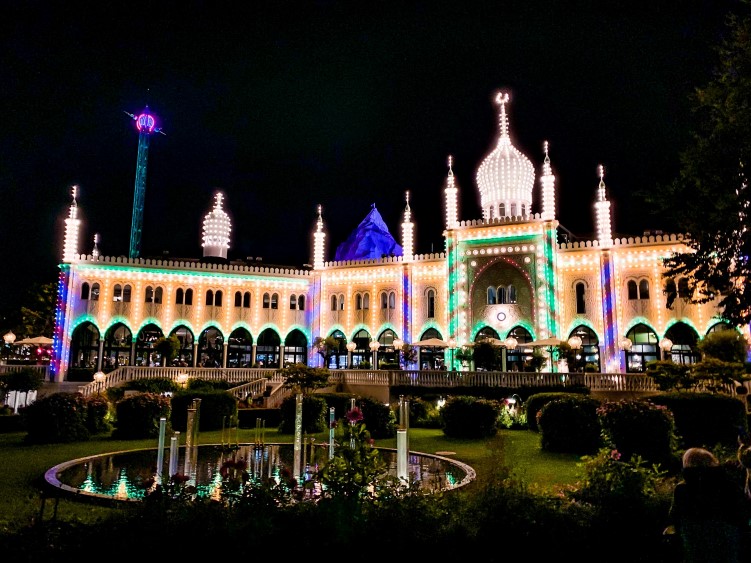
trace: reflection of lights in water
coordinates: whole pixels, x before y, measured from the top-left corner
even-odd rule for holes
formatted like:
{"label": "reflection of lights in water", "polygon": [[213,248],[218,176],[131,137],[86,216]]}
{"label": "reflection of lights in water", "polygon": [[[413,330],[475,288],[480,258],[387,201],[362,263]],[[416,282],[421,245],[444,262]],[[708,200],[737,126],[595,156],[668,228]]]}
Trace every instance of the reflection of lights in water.
{"label": "reflection of lights in water", "polygon": [[[288,481],[282,476],[291,474],[294,453],[292,444],[268,444],[261,446],[242,445],[229,456],[217,446],[197,446],[198,454],[192,469],[196,484],[196,497],[218,500],[242,493],[243,484],[241,477],[243,468],[238,464],[241,459],[252,482],[259,483],[268,479],[271,484],[280,485]],[[70,463],[55,472],[56,478],[63,484],[84,493],[98,494],[120,500],[141,500],[157,487],[155,462],[157,458],[156,450],[140,450],[138,451],[94,456],[78,463]],[[462,465],[453,465],[451,460],[412,452],[408,458],[408,472],[411,482],[417,483],[421,489],[429,492],[463,485],[475,478],[473,473],[468,467],[469,474]],[[325,488],[319,483],[313,482],[315,473],[321,469],[321,463],[310,463],[302,478],[312,490],[311,496],[319,496]],[[390,475],[396,475],[397,451],[381,448],[380,452]],[[229,458],[239,465],[232,466],[233,478],[229,484],[222,477],[222,465]],[[314,447],[324,449],[316,451],[315,460],[328,459],[324,452],[328,445],[322,444]]]}

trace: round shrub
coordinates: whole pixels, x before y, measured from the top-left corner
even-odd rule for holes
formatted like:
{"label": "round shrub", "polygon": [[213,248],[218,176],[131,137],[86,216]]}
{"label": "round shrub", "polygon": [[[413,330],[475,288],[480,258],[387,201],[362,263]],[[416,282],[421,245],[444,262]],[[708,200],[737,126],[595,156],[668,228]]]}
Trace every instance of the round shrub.
{"label": "round shrub", "polygon": [[364,424],[371,437],[375,439],[390,438],[396,436],[396,418],[395,414],[388,405],[375,400],[369,397],[361,397],[356,402],[357,406],[362,410]]}
{"label": "round shrub", "polygon": [[537,423],[541,433],[541,446],[543,450],[554,452],[563,452],[581,455],[592,454],[598,451],[602,444],[601,431],[597,413],[597,409],[601,402],[591,397],[579,396],[560,398],[546,403],[539,412]]}
{"label": "round shrub", "polygon": [[111,414],[111,405],[103,395],[95,395],[86,398],[87,415],[86,420],[86,426],[91,435],[107,433],[112,431]]}
{"label": "round shrub", "polygon": [[487,400],[469,396],[457,396],[449,399],[440,411],[443,431],[447,437],[458,438],[482,438],[494,436],[498,433],[500,412],[502,407],[498,401]]}
{"label": "round shrub", "polygon": [[78,441],[87,441],[90,437],[90,433],[87,427],[87,418],[88,412],[86,399],[79,393],[60,392],[41,397],[20,411],[28,433],[25,439],[28,443],[64,443]]}
{"label": "round shrub", "polygon": [[527,425],[530,430],[539,431],[537,422],[538,414],[544,405],[553,400],[563,398],[571,397],[575,398],[577,397],[586,396],[588,393],[578,391],[564,391],[541,392],[535,393],[529,396],[525,403],[525,409],[527,421]]}
{"label": "round shrub", "polygon": [[677,447],[677,440],[673,415],[666,407],[657,405],[648,400],[605,401],[597,410],[604,437],[620,454],[622,461],[627,462],[635,456],[639,456],[647,462],[666,466],[674,461]]}
{"label": "round shrub", "polygon": [[171,409],[169,398],[153,393],[142,393],[122,399],[115,404],[116,416],[115,429],[112,436],[119,439],[140,439],[158,437],[159,433],[159,419],[164,416],[169,422]]}

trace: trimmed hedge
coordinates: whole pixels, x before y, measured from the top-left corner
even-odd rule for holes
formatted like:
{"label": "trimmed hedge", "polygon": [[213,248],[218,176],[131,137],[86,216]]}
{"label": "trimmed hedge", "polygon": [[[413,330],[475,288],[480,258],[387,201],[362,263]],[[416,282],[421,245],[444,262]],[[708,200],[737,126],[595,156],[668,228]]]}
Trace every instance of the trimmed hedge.
{"label": "trimmed hedge", "polygon": [[151,393],[141,393],[120,400],[115,405],[116,414],[115,429],[112,436],[119,439],[141,439],[159,437],[159,420],[163,417],[169,421],[171,408],[169,397]]}
{"label": "trimmed hedge", "polygon": [[499,429],[499,419],[502,406],[498,401],[490,400],[469,396],[461,396],[449,398],[440,411],[442,422],[443,432],[447,437],[458,438],[483,438],[495,436]]}
{"label": "trimmed hedge", "polygon": [[580,455],[588,455],[596,453],[602,445],[601,429],[597,411],[601,401],[593,398],[577,395],[552,400],[546,403],[540,410],[538,423],[541,434],[541,448],[546,451],[572,453]]}
{"label": "trimmed hedge", "polygon": [[588,393],[555,391],[551,392],[544,392],[536,393],[528,397],[524,404],[524,408],[527,416],[527,424],[528,428],[534,431],[539,431],[537,418],[538,414],[545,404],[553,400],[565,398],[575,398],[583,396],[588,396]]}

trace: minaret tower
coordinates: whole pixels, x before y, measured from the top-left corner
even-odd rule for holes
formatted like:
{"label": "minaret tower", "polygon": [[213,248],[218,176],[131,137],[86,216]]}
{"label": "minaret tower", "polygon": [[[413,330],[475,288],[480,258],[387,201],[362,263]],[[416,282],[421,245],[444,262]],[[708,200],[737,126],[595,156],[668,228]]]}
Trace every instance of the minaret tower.
{"label": "minaret tower", "polygon": [[325,238],[326,234],[324,228],[322,217],[322,207],[319,203],[318,210],[318,216],[316,226],[316,231],[314,235],[313,263],[314,270],[322,269],[324,265]]}
{"label": "minaret tower", "polygon": [[611,214],[610,209],[610,202],[606,199],[606,195],[604,179],[604,168],[601,164],[598,168],[598,173],[600,178],[600,182],[598,188],[598,195],[595,207],[597,226],[597,235],[599,244],[601,248],[610,248],[612,245]]}
{"label": "minaret tower", "polygon": [[150,114],[148,104],[143,113],[138,116],[125,112],[136,122],[139,133],[139,139],[135,183],[130,242],[129,255],[131,259],[140,257],[143,220],[143,214],[146,183],[149,141],[152,133],[159,133],[164,134],[161,128],[155,127],[156,123],[154,116]]}
{"label": "minaret tower", "polygon": [[555,177],[552,172],[548,150],[548,143],[546,140],[543,145],[544,151],[543,173],[540,180],[542,185],[542,213],[541,218],[544,220],[551,220],[555,219]]}
{"label": "minaret tower", "polygon": [[70,206],[68,217],[65,220],[65,232],[62,261],[65,262],[72,262],[78,253],[78,247],[80,227],[81,222],[78,218],[78,211],[76,198],[78,186],[72,186],[72,202]]}
{"label": "minaret tower", "polygon": [[446,227],[450,229],[454,228],[458,221],[458,189],[455,183],[454,174],[452,168],[453,157],[449,154],[448,161],[448,174],[446,182],[446,186],[444,191],[446,204]]}
{"label": "minaret tower", "polygon": [[411,262],[414,257],[414,225],[411,219],[411,210],[409,204],[409,191],[406,191],[406,207],[404,213],[404,218],[402,224],[402,236],[403,258],[403,262]]}

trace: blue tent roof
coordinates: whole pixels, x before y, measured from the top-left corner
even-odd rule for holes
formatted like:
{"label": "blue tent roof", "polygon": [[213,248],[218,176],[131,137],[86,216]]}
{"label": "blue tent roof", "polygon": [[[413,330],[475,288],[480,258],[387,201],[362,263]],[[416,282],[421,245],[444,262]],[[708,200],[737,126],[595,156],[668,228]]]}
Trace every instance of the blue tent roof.
{"label": "blue tent roof", "polygon": [[391,235],[381,216],[373,204],[370,212],[365,218],[343,243],[338,246],[335,255],[335,261],[372,259],[387,256],[403,256],[403,249]]}

